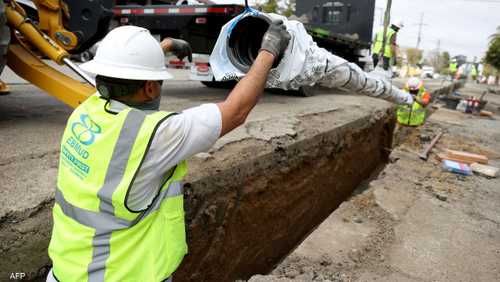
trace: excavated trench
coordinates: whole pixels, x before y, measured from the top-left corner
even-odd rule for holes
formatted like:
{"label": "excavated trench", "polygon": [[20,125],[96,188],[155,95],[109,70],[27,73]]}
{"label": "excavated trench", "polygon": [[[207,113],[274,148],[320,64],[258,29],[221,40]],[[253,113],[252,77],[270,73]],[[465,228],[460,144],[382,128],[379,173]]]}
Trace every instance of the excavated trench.
{"label": "excavated trench", "polygon": [[[288,137],[268,143],[250,140],[228,145],[203,166],[211,169],[211,175],[190,181],[186,203],[190,252],[175,276],[175,281],[231,281],[248,278],[257,273],[267,273],[288,254],[353,192],[355,188],[386,160],[386,148],[390,147],[394,121],[392,110],[378,113],[378,117],[365,116],[347,124],[324,131],[317,131],[323,126],[332,127],[327,123],[339,117],[337,112],[301,117],[300,124],[304,131],[300,136],[308,136],[298,141]],[[231,146],[245,148],[239,163],[230,163]]]}
{"label": "excavated trench", "polygon": [[[378,110],[342,125],[342,112],[336,111],[300,117],[299,134],[297,138],[279,138],[269,142],[244,141],[224,147],[203,167],[212,168],[210,177],[190,180],[186,201],[190,253],[174,276],[176,281],[226,281],[245,280],[256,274],[267,274],[290,253],[345,200],[350,197],[356,188],[379,172],[385,166],[392,143],[395,122],[394,109],[389,107]],[[462,86],[459,82],[445,86],[441,85],[432,91],[433,98],[449,93]],[[231,162],[232,146],[241,154],[240,162]],[[331,122],[337,119],[340,126]]]}

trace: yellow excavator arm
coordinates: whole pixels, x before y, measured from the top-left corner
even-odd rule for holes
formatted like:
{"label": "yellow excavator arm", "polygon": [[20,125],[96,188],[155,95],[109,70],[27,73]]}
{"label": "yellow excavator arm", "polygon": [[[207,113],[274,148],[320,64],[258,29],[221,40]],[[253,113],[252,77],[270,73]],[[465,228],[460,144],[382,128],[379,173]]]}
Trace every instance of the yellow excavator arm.
{"label": "yellow excavator arm", "polygon": [[[103,6],[95,7],[96,1],[91,0],[83,1],[38,0],[34,2],[37,8],[38,14],[38,23],[28,17],[24,9],[15,1],[5,2],[5,15],[12,34],[7,54],[7,65],[17,74],[63,102],[73,107],[77,106],[96,91],[93,79],[83,72],[70,60],[68,51],[73,51],[87,47],[106,34],[102,29],[102,25],[107,26],[111,17],[109,13],[103,13]],[[83,78],[86,84],[72,78],[49,66],[41,59],[42,55],[61,65],[66,65]],[[80,27],[82,18],[76,19],[77,14],[71,14],[72,11],[81,11],[86,14],[88,20],[92,20],[92,15],[88,11],[97,11],[94,15],[94,20],[89,24],[90,28],[85,27],[70,31],[64,25]],[[84,7],[85,2],[90,2],[95,6]],[[108,6],[112,1],[107,1]]]}

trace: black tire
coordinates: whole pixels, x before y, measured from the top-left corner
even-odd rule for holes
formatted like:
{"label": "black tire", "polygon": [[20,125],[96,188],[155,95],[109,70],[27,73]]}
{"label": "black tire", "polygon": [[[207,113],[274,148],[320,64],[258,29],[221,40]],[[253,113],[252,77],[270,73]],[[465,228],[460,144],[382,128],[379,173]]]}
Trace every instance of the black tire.
{"label": "black tire", "polygon": [[82,62],[82,63],[90,61],[92,58],[92,54],[87,50],[79,54],[80,58],[80,62]]}
{"label": "black tire", "polygon": [[315,86],[301,86],[297,91],[293,91],[295,95],[302,97],[310,97],[315,95],[316,90]]}
{"label": "black tire", "polygon": [[5,3],[2,1],[0,1],[0,74],[2,73],[4,68],[6,64],[6,56],[8,49],[8,48],[10,41],[10,29],[7,25],[6,20],[5,7]]}
{"label": "black tire", "polygon": [[233,80],[229,81],[217,81],[211,80],[213,81],[201,81],[202,84],[210,88],[227,89],[232,89],[237,83],[238,82]]}

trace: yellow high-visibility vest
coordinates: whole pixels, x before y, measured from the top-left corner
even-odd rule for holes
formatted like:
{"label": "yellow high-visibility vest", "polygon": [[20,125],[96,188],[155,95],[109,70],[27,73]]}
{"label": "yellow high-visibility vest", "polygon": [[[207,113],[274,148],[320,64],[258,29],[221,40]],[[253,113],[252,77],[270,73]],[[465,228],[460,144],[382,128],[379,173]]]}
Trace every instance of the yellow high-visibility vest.
{"label": "yellow high-visibility vest", "polygon": [[[417,126],[422,125],[425,121],[427,111],[425,107],[416,102],[414,102],[411,106],[407,105],[399,105],[397,109],[397,117],[398,123],[404,125]],[[418,98],[422,99],[424,94],[426,92],[424,87],[421,87],[417,96]],[[405,88],[405,92],[409,90]]]}
{"label": "yellow high-visibility vest", "polygon": [[54,225],[49,250],[49,255],[53,263],[53,274],[60,281],[161,281],[172,275],[187,252],[185,233],[182,179],[187,172],[187,165],[183,161],[163,176],[164,180],[155,197],[151,202],[145,203],[146,209],[140,211],[130,210],[126,203],[129,191],[148,151],[158,125],[173,114],[161,111],[150,114],[128,107],[114,114],[105,110],[106,101],[96,94],[90,97],[70,115],[62,140],[55,203],[53,210]]}
{"label": "yellow high-visibility vest", "polygon": [[458,65],[455,61],[455,63],[450,63],[449,68],[450,73],[455,74],[458,69]]}
{"label": "yellow high-visibility vest", "polygon": [[[386,43],[383,56],[386,57],[392,58],[393,54],[391,46],[391,40],[392,36],[397,32],[393,29],[388,27],[386,34]],[[381,53],[383,42],[383,29],[379,31],[378,30],[376,37],[373,47],[372,52],[377,55]]]}

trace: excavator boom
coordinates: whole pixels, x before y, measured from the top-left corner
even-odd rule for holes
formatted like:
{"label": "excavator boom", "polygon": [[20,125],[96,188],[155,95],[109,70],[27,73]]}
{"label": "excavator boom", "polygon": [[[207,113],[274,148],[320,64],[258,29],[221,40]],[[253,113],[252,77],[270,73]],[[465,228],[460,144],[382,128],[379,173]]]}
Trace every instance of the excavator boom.
{"label": "excavator boom", "polygon": [[[28,17],[28,13],[16,1],[12,0],[4,4],[4,13],[12,35],[6,56],[8,65],[14,72],[68,105],[76,107],[96,91],[94,87],[93,79],[88,76],[69,60],[69,53],[79,52],[93,45],[105,35],[108,29],[112,16],[113,1],[105,0],[98,1],[94,0],[41,0],[33,1],[38,11],[38,17],[34,19]],[[67,65],[85,80],[88,84],[76,80],[47,65],[40,57],[46,57],[61,65]]]}

